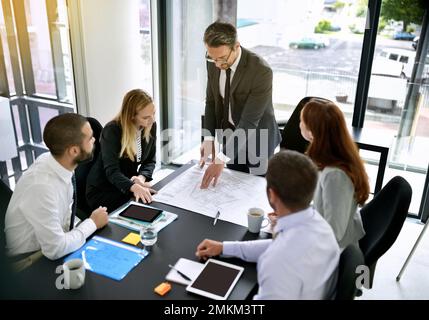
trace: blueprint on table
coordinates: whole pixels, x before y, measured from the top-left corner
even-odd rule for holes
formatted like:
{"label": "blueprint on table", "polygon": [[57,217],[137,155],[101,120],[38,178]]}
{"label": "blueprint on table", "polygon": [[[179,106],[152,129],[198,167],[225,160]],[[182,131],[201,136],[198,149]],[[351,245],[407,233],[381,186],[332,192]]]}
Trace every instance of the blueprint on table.
{"label": "blueprint on table", "polygon": [[263,209],[266,214],[272,211],[267,199],[266,192],[266,181],[264,178],[227,169],[224,169],[215,188],[211,184],[208,189],[202,190],[200,186],[204,173],[206,167],[201,169],[196,165],[187,170],[170,182],[157,193],[153,196],[153,200],[192,211],[214,218],[218,210],[221,212],[219,219],[241,225],[247,227],[247,210],[252,207],[258,207]]}

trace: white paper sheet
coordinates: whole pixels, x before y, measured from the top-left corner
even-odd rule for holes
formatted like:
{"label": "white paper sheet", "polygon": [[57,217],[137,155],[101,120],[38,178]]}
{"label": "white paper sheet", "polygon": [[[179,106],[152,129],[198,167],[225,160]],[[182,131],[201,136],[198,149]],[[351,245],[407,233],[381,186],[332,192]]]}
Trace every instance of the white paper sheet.
{"label": "white paper sheet", "polygon": [[[201,263],[184,258],[180,258],[175,264],[175,268],[183,273],[193,280],[198,276],[204,267],[204,263]],[[192,282],[184,278],[174,269],[170,269],[169,273],[166,276],[166,280],[184,285],[188,285]]]}
{"label": "white paper sheet", "polygon": [[[197,165],[187,170],[165,186],[153,197],[156,201],[179,207],[205,215],[214,218],[219,209],[220,215],[219,219],[247,227],[247,212],[250,207],[258,207],[264,210],[266,214],[273,211],[267,200],[266,191],[266,181],[264,178],[227,169],[224,169],[215,188],[211,184],[208,189],[200,189],[202,179],[207,166],[201,169]],[[262,231],[270,232],[269,226]]]}

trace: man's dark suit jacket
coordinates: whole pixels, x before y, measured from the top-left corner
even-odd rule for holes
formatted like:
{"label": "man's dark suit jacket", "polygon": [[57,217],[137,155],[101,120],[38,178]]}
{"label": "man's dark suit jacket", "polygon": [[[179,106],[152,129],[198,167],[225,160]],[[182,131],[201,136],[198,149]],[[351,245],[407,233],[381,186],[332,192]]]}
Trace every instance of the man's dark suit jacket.
{"label": "man's dark suit jacket", "polygon": [[[268,129],[268,144],[259,145],[259,139],[257,139],[256,152],[259,156],[260,148],[267,148],[269,158],[273,154],[275,149],[279,145],[281,138],[279,130],[274,114],[274,110],[272,102],[272,90],[273,74],[271,68],[262,58],[246,49],[241,47],[242,52],[240,60],[232,80],[230,90],[230,101],[231,113],[236,129],[240,128],[246,130],[246,135],[249,140],[248,129],[256,129],[256,135],[258,138],[261,129]],[[221,125],[223,116],[223,100],[219,92],[219,84],[220,70],[214,64],[208,62],[207,67],[208,79],[206,93],[206,100],[204,122],[203,127],[209,131],[211,136],[215,137],[215,129],[222,129]],[[233,139],[229,139],[226,143],[226,151],[233,143]],[[251,148],[246,148],[248,153],[251,149],[255,150],[255,146]],[[243,145],[239,145],[238,149],[242,150]],[[237,155],[238,150],[235,150],[235,158]],[[208,132],[202,134],[207,136]]]}
{"label": "man's dark suit jacket", "polygon": [[104,128],[101,134],[100,141],[101,150],[87,178],[87,194],[95,189],[100,192],[110,192],[114,191],[128,194],[133,182],[129,179],[133,176],[140,175],[146,176],[146,181],[151,181],[156,162],[156,123],[152,124],[151,135],[148,144],[143,136],[143,130],[141,139],[142,143],[142,154],[140,162],[132,161],[127,157],[118,158],[121,148],[121,144],[122,130],[120,124],[114,121],[110,121]]}

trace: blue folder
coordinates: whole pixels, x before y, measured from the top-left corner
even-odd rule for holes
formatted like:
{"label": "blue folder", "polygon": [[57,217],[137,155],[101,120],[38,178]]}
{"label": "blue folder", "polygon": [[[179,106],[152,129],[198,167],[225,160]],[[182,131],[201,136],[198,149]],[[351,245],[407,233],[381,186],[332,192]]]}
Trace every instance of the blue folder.
{"label": "blue folder", "polygon": [[66,257],[64,261],[78,258],[83,260],[85,265],[85,269],[118,281],[122,280],[126,275],[146,257],[148,253],[146,250],[137,248],[104,238],[97,236],[95,236],[78,250]]}

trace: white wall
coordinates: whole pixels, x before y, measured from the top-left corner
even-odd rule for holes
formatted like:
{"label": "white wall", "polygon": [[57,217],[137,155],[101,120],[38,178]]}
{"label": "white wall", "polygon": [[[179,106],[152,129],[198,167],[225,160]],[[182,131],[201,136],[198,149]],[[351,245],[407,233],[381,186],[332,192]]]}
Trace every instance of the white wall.
{"label": "white wall", "polygon": [[78,110],[81,114],[97,118],[103,125],[114,117],[119,111],[124,94],[131,89],[143,87],[143,64],[140,57],[141,51],[139,33],[139,0],[74,0],[69,2],[69,13],[76,93]]}

